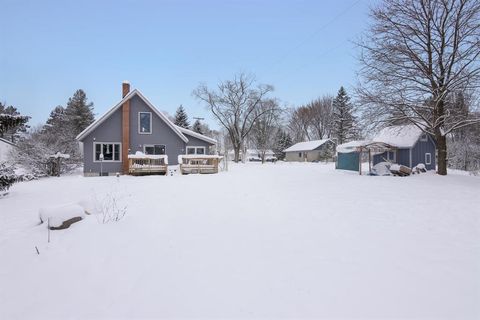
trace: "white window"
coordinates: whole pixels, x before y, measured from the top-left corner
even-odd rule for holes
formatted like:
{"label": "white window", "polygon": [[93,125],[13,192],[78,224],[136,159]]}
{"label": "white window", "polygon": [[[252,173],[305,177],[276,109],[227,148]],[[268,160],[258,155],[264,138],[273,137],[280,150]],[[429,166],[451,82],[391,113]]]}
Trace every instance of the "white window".
{"label": "white window", "polygon": [[425,163],[426,165],[430,165],[431,163],[431,153],[426,153],[425,156]]}
{"label": "white window", "polygon": [[139,112],[138,115],[138,128],[139,134],[151,134],[152,132],[152,116],[151,112]]}
{"label": "white window", "polygon": [[387,154],[387,160],[389,160],[391,162],[395,163],[396,161],[396,152],[394,151],[388,151]]}
{"label": "white window", "polygon": [[428,137],[426,133],[423,133],[421,136],[420,141],[424,141],[422,142],[428,141]]}
{"label": "white window", "polygon": [[157,145],[144,145],[144,153],[148,155],[165,155],[166,153],[166,149],[165,145],[155,144]]}
{"label": "white window", "polygon": [[111,143],[95,142],[94,145],[94,162],[100,162],[103,156],[103,162],[117,162],[121,161],[121,144],[116,142]]}
{"label": "white window", "polygon": [[186,152],[187,155],[204,155],[205,153],[205,147],[197,147],[193,146],[191,147],[187,147]]}

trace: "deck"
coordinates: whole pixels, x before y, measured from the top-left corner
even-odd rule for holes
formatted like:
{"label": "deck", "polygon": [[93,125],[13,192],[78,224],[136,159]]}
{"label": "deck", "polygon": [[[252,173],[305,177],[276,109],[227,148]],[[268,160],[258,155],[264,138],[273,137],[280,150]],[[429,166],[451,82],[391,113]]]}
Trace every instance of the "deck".
{"label": "deck", "polygon": [[218,173],[219,169],[219,163],[222,159],[222,157],[214,155],[180,155],[178,160],[180,165],[180,170],[181,174],[211,174]]}
{"label": "deck", "polygon": [[166,155],[152,156],[154,155],[129,155],[129,174],[134,175],[147,175],[162,174],[166,174],[168,170],[168,159]]}

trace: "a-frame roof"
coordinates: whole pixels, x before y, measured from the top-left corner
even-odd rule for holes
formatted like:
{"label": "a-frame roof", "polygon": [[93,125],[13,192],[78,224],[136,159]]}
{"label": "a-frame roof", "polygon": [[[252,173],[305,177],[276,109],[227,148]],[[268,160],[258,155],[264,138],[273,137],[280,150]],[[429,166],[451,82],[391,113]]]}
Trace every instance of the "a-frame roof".
{"label": "a-frame roof", "polygon": [[128,94],[119,102],[99,118],[92,123],[75,138],[80,141],[107,119],[118,109],[123,105],[123,103],[130,99],[136,95],[146,103],[152,110],[156,114],[185,142],[188,142],[188,138],[183,134],[179,128],[175,125],[161,112],[137,89],[135,89]]}

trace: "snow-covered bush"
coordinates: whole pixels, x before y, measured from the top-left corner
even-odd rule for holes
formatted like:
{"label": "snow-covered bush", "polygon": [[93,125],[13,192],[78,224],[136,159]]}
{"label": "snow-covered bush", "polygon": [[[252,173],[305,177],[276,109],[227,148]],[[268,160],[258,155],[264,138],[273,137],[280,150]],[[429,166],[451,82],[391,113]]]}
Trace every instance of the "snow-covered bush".
{"label": "snow-covered bush", "polygon": [[123,201],[125,197],[123,197],[114,191],[108,193],[101,199],[95,198],[95,209],[98,219],[101,223],[116,222],[121,220],[126,215],[127,211],[127,204]]}
{"label": "snow-covered bush", "polygon": [[13,169],[11,166],[7,166],[7,164],[2,162],[1,164],[0,162],[0,195],[8,190],[13,184],[17,179],[17,178]]}

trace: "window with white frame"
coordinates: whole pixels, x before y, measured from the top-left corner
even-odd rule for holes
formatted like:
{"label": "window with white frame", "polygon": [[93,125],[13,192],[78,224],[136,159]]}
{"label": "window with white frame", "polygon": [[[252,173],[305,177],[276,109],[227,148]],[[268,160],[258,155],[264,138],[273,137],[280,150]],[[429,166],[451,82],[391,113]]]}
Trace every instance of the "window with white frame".
{"label": "window with white frame", "polygon": [[193,146],[191,147],[187,147],[186,150],[186,154],[189,155],[204,155],[205,153],[205,147],[199,147]]}
{"label": "window with white frame", "polygon": [[102,156],[103,154],[103,162],[110,162],[121,161],[121,144],[119,143],[111,143],[95,142],[94,145],[94,161],[101,161]]}
{"label": "window with white frame", "polygon": [[421,136],[420,140],[424,142],[427,141],[428,141],[428,137],[426,133],[423,133]]}
{"label": "window with white frame", "polygon": [[154,145],[144,145],[144,153],[148,155],[165,155],[166,153],[166,145],[156,144]]}
{"label": "window with white frame", "polygon": [[138,115],[138,125],[139,133],[142,134],[151,134],[152,132],[152,116],[151,112],[139,112]]}
{"label": "window with white frame", "polygon": [[431,163],[431,153],[426,153],[425,156],[425,163],[426,165],[430,165]]}

